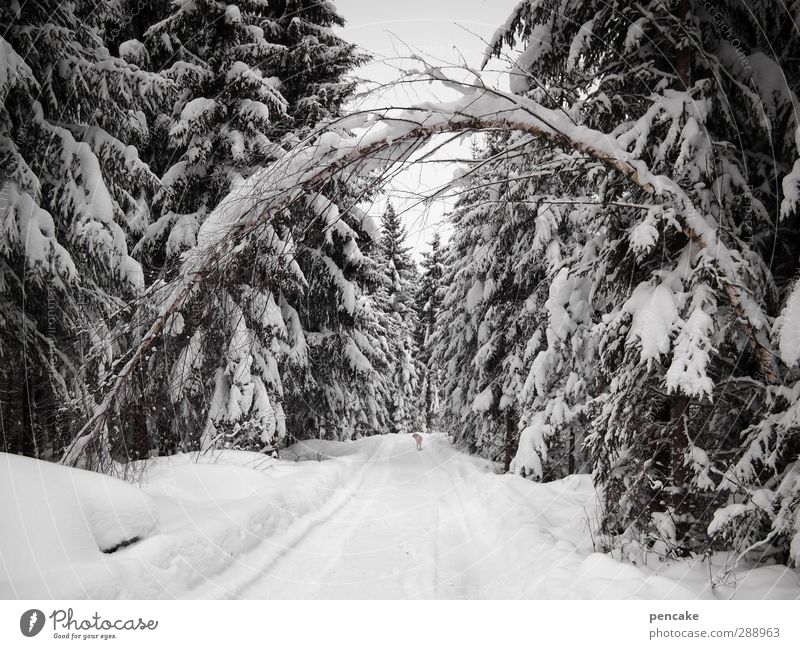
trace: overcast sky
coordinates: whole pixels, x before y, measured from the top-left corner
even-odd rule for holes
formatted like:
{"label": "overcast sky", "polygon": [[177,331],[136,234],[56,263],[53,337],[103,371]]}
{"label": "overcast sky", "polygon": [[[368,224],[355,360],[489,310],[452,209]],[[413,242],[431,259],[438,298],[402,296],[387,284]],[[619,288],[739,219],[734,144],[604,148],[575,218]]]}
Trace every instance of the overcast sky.
{"label": "overcast sky", "polygon": [[[485,49],[485,41],[489,40],[497,28],[504,23],[519,0],[333,0],[339,12],[347,22],[345,28],[339,31],[344,38],[375,55],[377,61],[357,70],[356,76],[385,84],[398,76],[396,66],[409,67],[411,63],[396,60],[413,49],[435,60],[458,62],[463,58],[472,67],[479,68]],[[433,187],[452,177],[453,165],[438,164],[413,167],[402,174],[387,191],[398,210],[403,212],[409,235],[409,242],[418,260],[433,232],[438,229],[447,235],[442,216],[451,201],[438,200],[426,207],[408,208],[414,202],[403,192]],[[405,88],[381,97],[382,106],[392,102],[392,98],[405,103],[423,101],[436,98],[443,99],[443,91],[427,85],[416,88]],[[441,151],[439,155],[445,157],[465,154],[466,145]],[[383,211],[386,200],[382,199],[371,210],[377,214]]]}

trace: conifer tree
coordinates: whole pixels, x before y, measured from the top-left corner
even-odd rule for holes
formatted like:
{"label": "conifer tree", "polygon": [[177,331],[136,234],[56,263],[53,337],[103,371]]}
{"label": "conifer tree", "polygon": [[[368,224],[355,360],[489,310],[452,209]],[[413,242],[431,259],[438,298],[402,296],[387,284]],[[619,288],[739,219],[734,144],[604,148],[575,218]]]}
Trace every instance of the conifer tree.
{"label": "conifer tree", "polygon": [[440,234],[435,232],[430,243],[430,250],[423,253],[422,268],[419,285],[415,298],[418,324],[415,337],[422,371],[421,394],[426,430],[431,432],[438,408],[439,368],[432,362],[431,345],[432,336],[435,330],[437,317],[441,307],[443,267],[441,255],[443,253]]}
{"label": "conifer tree", "polygon": [[395,357],[392,363],[393,394],[390,406],[390,432],[407,432],[418,426],[420,417],[415,399],[419,371],[414,333],[417,327],[417,317],[413,300],[417,270],[406,244],[407,233],[391,202],[387,202],[381,221],[381,255],[388,277],[388,303],[389,312],[394,321],[395,341]]}
{"label": "conifer tree", "polygon": [[[548,282],[570,242],[560,237],[558,222],[570,214],[570,206],[559,201],[569,182],[568,176],[553,178],[548,172],[535,179],[525,170],[552,165],[554,160],[535,146],[524,149],[525,140],[513,136],[492,138],[476,154],[467,185],[462,192],[451,218],[453,233],[444,256],[442,300],[431,342],[434,364],[441,368],[442,409],[446,426],[466,446],[516,472],[540,479],[559,477],[573,468],[567,457],[571,450],[566,442],[580,412],[563,401],[553,399],[545,422],[532,402],[533,373],[540,387],[546,385],[556,390],[568,379],[553,367],[532,371],[538,344],[547,334],[545,308],[548,298]],[[518,153],[511,161],[503,153],[510,146]],[[520,429],[524,444],[514,457]]]}
{"label": "conifer tree", "polygon": [[[652,171],[676,180],[730,253],[720,262],[676,224],[687,216],[653,205],[609,171],[565,153],[555,172],[580,169],[572,189],[603,208],[575,208],[576,217],[560,222],[574,232],[577,246],[562,256],[543,314],[548,319],[548,341],[530,342],[536,353],[528,380],[536,388],[531,419],[540,418],[539,433],[522,434],[518,459],[536,466],[546,454],[552,387],[536,384],[553,366],[574,372],[590,389],[583,392],[583,408],[590,416],[587,444],[606,499],[605,525],[615,544],[635,552],[643,546],[669,555],[702,550],[715,544],[754,554],[798,557],[789,521],[796,513],[797,437],[782,422],[792,421],[794,411],[782,380],[794,387],[794,369],[769,368],[763,350],[797,264],[797,120],[795,111],[798,74],[788,63],[797,53],[800,39],[788,33],[774,3],[754,2],[747,16],[736,3],[710,4],[692,0],[640,3],[573,1],[566,12],[561,2],[522,1],[491,43],[489,55],[501,53],[505,45],[520,43],[524,50],[512,69],[512,90],[554,108],[563,108],[576,122],[609,134],[634,158],[642,159]],[[738,275],[752,329],[741,328],[741,309],[731,298],[730,272]]]}
{"label": "conifer tree", "polygon": [[[152,222],[137,244],[137,254],[155,271],[176,260],[178,254],[194,245],[199,224],[239,180],[251,174],[255,168],[277,158],[283,151],[317,123],[335,115],[345,97],[353,90],[353,83],[343,75],[366,59],[354,47],[331,32],[330,27],[344,24],[332,5],[302,0],[268,3],[250,0],[222,4],[213,0],[193,0],[179,3],[154,3],[148,26],[142,23],[141,12],[128,20],[128,32],[137,37],[119,43],[120,54],[175,81],[182,93],[168,114],[153,116],[156,133],[146,154],[163,183],[163,190],[155,197]],[[141,36],[134,30],[147,27]]]}
{"label": "conifer tree", "polygon": [[[141,266],[130,256],[126,234],[137,227],[142,211],[158,187],[158,180],[136,150],[149,139],[149,126],[142,116],[168,104],[174,95],[173,83],[110,55],[94,22],[92,8],[81,4],[36,0],[4,4],[0,11],[0,23],[5,26],[0,41],[0,151],[3,229],[0,235],[0,308],[4,449],[44,457],[58,456],[71,430],[63,411],[77,407],[82,414],[94,408],[90,390],[101,383],[120,349],[108,337],[109,322],[143,286]],[[94,342],[99,354],[83,357]]]}
{"label": "conifer tree", "polygon": [[[367,220],[355,207],[356,189],[330,186],[302,206],[295,205],[252,239],[251,248],[225,271],[209,294],[195,296],[160,338],[159,352],[151,357],[119,419],[132,422],[159,452],[213,446],[271,450],[284,440],[313,436],[344,438],[378,431],[385,425],[388,390],[383,376],[393,355],[391,325],[379,303],[378,263],[369,256],[373,248]],[[154,199],[153,219],[135,249],[150,269],[154,292],[179,269],[179,254],[193,251],[209,214],[256,169],[270,165],[319,121],[334,117],[353,85],[344,75],[365,59],[329,29],[343,22],[331,5],[304,1],[265,3],[244,0],[228,5],[201,0],[165,5],[166,14],[147,28],[145,34],[119,43],[120,53],[172,79],[182,91],[170,114],[155,117],[161,135],[148,152],[164,186]]]}

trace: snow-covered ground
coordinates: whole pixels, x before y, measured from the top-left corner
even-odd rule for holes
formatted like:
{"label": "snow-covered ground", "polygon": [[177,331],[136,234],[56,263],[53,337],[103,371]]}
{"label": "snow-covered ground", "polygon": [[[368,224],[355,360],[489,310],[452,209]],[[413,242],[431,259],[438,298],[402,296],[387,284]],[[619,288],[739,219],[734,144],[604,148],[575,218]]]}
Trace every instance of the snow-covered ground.
{"label": "snow-covered ground", "polygon": [[[587,475],[541,485],[512,475],[498,475],[491,464],[453,449],[443,435],[425,436],[424,452],[418,453],[410,436],[387,435],[346,443],[311,441],[287,449],[281,461],[246,452],[225,452],[203,457],[181,455],[150,462],[141,488],[114,479],[16,456],[0,454],[0,596],[7,598],[619,598],[800,598],[800,572],[777,565],[738,571],[729,585],[711,590],[708,562],[653,562],[640,568],[592,551],[591,521],[595,519],[596,494]],[[104,554],[134,537],[141,540]]]}

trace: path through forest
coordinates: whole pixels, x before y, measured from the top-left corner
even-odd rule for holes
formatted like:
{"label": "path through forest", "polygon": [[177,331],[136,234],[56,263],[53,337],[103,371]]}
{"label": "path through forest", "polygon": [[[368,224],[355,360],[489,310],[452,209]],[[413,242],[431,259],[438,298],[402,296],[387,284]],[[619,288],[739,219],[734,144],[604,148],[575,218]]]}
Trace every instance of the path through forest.
{"label": "path through forest", "polygon": [[459,598],[475,596],[496,577],[501,547],[491,547],[491,518],[476,497],[470,498],[470,477],[481,469],[463,461],[442,438],[434,438],[418,453],[409,437],[380,437],[351,484],[347,500],[334,512],[318,521],[301,541],[291,548],[273,565],[257,575],[239,594],[245,597],[295,598],[378,597],[398,598],[415,597]]}
{"label": "path through forest", "polygon": [[194,594],[204,597],[265,598],[442,598],[697,597],[696,593],[672,579],[653,575],[594,552],[589,528],[597,498],[588,476],[577,476],[542,486],[515,476],[497,474],[491,464],[455,450],[443,435],[427,436],[423,452],[416,452],[411,436],[387,435],[359,441],[359,463],[350,478],[325,506],[294,524],[302,530],[299,535],[291,528],[256,547]]}
{"label": "path through forest", "polygon": [[311,439],[286,449],[281,460],[241,451],[178,455],[149,461],[141,487],[93,473],[0,453],[0,517],[11,523],[0,540],[0,556],[14,556],[14,562],[0,562],[0,596],[19,598],[254,598],[258,599],[573,598],[793,598],[800,589],[798,572],[778,565],[737,572],[734,579],[712,590],[709,574],[716,575],[725,558],[720,556],[711,571],[705,561],[659,561],[658,556],[640,557],[636,566],[595,551],[599,540],[596,514],[597,496],[589,476],[572,476],[544,484],[497,472],[496,465],[455,449],[444,434],[425,435],[423,452],[417,452],[411,435],[382,435],[345,443]]}

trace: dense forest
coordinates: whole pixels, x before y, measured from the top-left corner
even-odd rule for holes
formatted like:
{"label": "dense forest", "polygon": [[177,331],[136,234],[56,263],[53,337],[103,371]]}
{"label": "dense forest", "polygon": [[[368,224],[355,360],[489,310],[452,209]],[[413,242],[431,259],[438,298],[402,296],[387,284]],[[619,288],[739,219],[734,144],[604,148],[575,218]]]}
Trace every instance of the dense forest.
{"label": "dense forest", "polygon": [[[459,446],[533,481],[589,472],[603,500],[603,548],[633,559],[644,549],[677,558],[725,549],[762,561],[800,565],[800,109],[800,36],[777,3],[688,0],[524,0],[489,41],[483,65],[507,65],[510,91],[489,92],[481,81],[461,82],[462,93],[492,93],[492,101],[460,104],[438,128],[472,135],[472,155],[458,176],[448,238],[433,237],[418,265],[409,249],[404,221],[376,168],[410,161],[398,137],[379,149],[366,137],[345,156],[325,163],[363,124],[346,108],[357,89],[353,75],[369,58],[335,33],[345,22],[331,3],[312,0],[103,0],[12,0],[0,7],[0,360],[2,451],[107,471],[150,457],[214,448],[274,453],[300,439],[352,440],[372,435],[442,430]],[[253,198],[276,206],[267,221],[218,239],[220,219],[250,214]],[[285,202],[268,182],[300,164],[326,173],[291,185],[297,191]],[[533,121],[502,118],[497,101],[511,102]],[[422,75],[451,84],[440,69],[428,67]]]}

